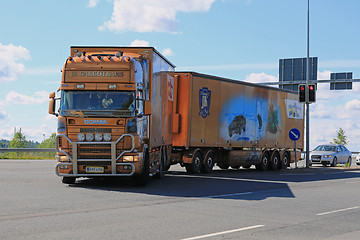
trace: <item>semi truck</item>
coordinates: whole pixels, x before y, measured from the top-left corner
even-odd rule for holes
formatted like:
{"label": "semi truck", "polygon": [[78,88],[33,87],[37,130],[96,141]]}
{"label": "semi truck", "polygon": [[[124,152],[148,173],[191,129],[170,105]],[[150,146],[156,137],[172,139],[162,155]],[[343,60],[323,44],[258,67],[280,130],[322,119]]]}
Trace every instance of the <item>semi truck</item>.
{"label": "semi truck", "polygon": [[[176,72],[173,64],[152,47],[93,47],[75,46],[70,48],[70,56],[64,64],[58,96],[54,92],[50,94],[49,113],[58,117],[58,125],[56,139],[57,163],[55,167],[56,174],[62,178],[63,183],[74,183],[78,177],[111,177],[124,176],[133,177],[138,185],[146,185],[150,176],[161,178],[171,165],[180,164],[190,173],[210,173],[216,163],[221,169],[257,166],[259,170],[278,169],[288,166],[294,159],[295,152],[303,150],[304,107],[297,99],[297,94],[290,91],[192,72]],[[296,149],[288,135],[289,129],[298,128],[301,132]]]}

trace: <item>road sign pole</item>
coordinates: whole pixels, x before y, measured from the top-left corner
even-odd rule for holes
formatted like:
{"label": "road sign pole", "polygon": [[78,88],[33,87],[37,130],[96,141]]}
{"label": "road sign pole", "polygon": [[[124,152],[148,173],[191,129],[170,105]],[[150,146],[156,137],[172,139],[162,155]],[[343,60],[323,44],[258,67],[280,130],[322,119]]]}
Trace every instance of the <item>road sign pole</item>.
{"label": "road sign pole", "polygon": [[297,156],[296,152],[297,154],[296,141],[294,141],[295,157],[295,168],[297,169],[298,168],[297,165]]}

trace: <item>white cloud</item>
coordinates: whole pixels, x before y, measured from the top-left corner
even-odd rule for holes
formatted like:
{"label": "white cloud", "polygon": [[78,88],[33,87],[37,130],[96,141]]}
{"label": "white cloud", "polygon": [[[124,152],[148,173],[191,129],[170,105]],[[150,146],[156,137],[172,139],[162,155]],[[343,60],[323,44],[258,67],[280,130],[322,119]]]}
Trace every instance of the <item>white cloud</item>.
{"label": "white cloud", "polygon": [[150,1],[146,0],[114,0],[114,4],[113,13],[111,19],[98,28],[101,30],[108,30],[116,32],[130,31],[143,32],[169,32],[174,33],[178,32],[177,27],[177,21],[176,16],[178,12],[204,12],[208,11],[215,0],[154,0]]}
{"label": "white cloud", "polygon": [[9,115],[4,111],[0,110],[0,123],[8,122],[6,121],[9,119]]}
{"label": "white cloud", "polygon": [[25,48],[21,46],[15,46],[11,44],[7,45],[2,45],[0,42],[0,82],[8,82],[16,80],[19,74],[23,72],[25,69],[25,67],[22,63],[18,62],[22,60],[26,60],[30,59],[30,55],[29,51]]}
{"label": "white cloud", "polygon": [[256,83],[273,82],[279,81],[278,80],[278,78],[274,76],[263,73],[252,73],[246,77],[245,81],[247,82]]}
{"label": "white cloud", "polygon": [[26,105],[35,104],[41,104],[47,102],[49,94],[45,91],[35,92],[35,96],[30,96],[15,92],[16,91],[11,91],[6,95],[5,100],[6,101],[2,102],[2,105],[6,105],[11,103],[18,104]]}
{"label": "white cloud", "polygon": [[135,41],[131,42],[130,46],[135,47],[147,47],[149,46],[149,42],[148,42],[144,40],[136,40],[138,39],[134,40]]}
{"label": "white cloud", "polygon": [[164,49],[161,53],[165,56],[168,57],[169,56],[173,56],[174,55],[173,51],[169,48]]}
{"label": "white cloud", "polygon": [[87,7],[92,8],[96,7],[96,6],[99,1],[100,0],[89,0],[89,2],[87,6]]}

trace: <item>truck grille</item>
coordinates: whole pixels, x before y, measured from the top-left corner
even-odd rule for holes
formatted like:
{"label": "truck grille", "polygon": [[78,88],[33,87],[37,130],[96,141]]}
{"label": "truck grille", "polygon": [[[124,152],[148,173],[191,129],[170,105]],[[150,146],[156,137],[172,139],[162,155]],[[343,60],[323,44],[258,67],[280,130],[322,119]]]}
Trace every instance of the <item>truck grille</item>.
{"label": "truck grille", "polygon": [[78,146],[78,159],[111,159],[111,145],[105,144],[107,145],[103,144],[95,145],[97,144],[92,145],[88,145],[83,144],[79,145]]}

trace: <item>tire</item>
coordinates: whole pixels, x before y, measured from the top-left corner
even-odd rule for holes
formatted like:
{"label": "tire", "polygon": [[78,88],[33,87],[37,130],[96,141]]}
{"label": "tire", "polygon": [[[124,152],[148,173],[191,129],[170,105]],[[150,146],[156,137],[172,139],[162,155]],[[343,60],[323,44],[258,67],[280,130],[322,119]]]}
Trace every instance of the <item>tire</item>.
{"label": "tire", "polygon": [[185,164],[186,171],[189,173],[196,173],[200,172],[202,165],[203,160],[201,151],[202,150],[198,149],[193,153],[192,163]]}
{"label": "tire", "polygon": [[250,165],[242,165],[242,168],[247,169],[248,169],[252,166]]}
{"label": "tire", "polygon": [[143,163],[143,168],[141,173],[135,176],[134,175],[135,183],[138,186],[144,186],[148,183],[149,177],[149,169],[150,165],[149,160],[149,154],[146,148],[145,152],[146,151]]}
{"label": "tire", "polygon": [[283,169],[287,169],[288,166],[289,168],[290,162],[290,156],[288,152],[285,152],[283,155],[282,163],[282,167]]}
{"label": "tire", "polygon": [[352,162],[352,158],[350,157],[349,156],[347,163],[350,168]]}
{"label": "tire", "polygon": [[269,167],[270,156],[269,152],[265,151],[267,152],[264,152],[262,156],[261,161],[260,163],[256,165],[256,169],[260,170],[261,171],[267,171]]}
{"label": "tire", "polygon": [[232,165],[231,168],[237,170],[239,169],[241,165]]}
{"label": "tire", "polygon": [[270,167],[270,169],[275,171],[280,169],[281,164],[280,155],[278,151],[274,151],[271,156]]}
{"label": "tire", "polygon": [[63,177],[62,179],[62,183],[67,184],[74,184],[76,180],[76,178],[74,177]]}
{"label": "tire", "polygon": [[200,171],[203,173],[210,173],[212,170],[214,166],[215,160],[215,153],[211,150],[210,150],[206,153],[203,164]]}
{"label": "tire", "polygon": [[220,169],[227,170],[228,169],[230,165],[226,163],[217,163],[217,165]]}
{"label": "tire", "polygon": [[331,165],[332,167],[336,167],[337,165],[337,160],[336,156],[333,160],[332,164]]}

